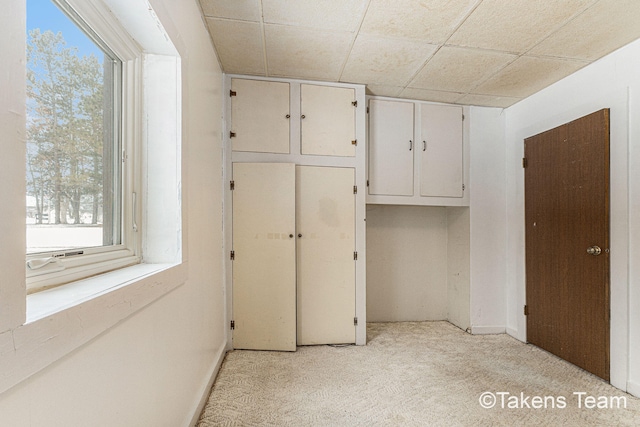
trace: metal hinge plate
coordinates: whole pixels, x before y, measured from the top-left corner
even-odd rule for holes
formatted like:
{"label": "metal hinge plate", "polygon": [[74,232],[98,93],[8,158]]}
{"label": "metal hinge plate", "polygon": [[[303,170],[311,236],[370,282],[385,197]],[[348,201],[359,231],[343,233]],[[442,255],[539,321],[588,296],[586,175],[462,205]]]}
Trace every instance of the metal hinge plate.
{"label": "metal hinge plate", "polygon": [[235,260],[235,251],[232,250],[230,253],[230,260]]}
{"label": "metal hinge plate", "polygon": [[464,183],[463,185],[462,183],[462,190],[465,191],[465,187],[466,188]]}
{"label": "metal hinge plate", "polygon": [[524,315],[529,315],[529,312],[528,305],[524,305]]}
{"label": "metal hinge plate", "polygon": [[235,190],[235,181],[231,180],[230,183],[230,189],[231,191]]}
{"label": "metal hinge plate", "polygon": [[358,251],[354,252],[354,260],[356,260],[357,262],[358,258],[358,252],[356,252]]}
{"label": "metal hinge plate", "polygon": [[230,138],[232,138],[236,137],[236,133],[234,132],[230,132]]}
{"label": "metal hinge plate", "polygon": [[357,146],[357,140],[353,140],[351,141],[352,145]]}
{"label": "metal hinge plate", "polygon": [[358,318],[356,317],[354,317],[354,326],[357,326],[358,324]]}
{"label": "metal hinge plate", "polygon": [[232,90],[230,90],[230,97],[232,97],[237,96],[237,92]]}
{"label": "metal hinge plate", "polygon": [[357,186],[353,186],[353,193],[356,194],[357,194],[358,191]]}
{"label": "metal hinge plate", "polygon": [[354,107],[357,107],[358,103],[357,100],[355,101],[353,101],[352,104]]}
{"label": "metal hinge plate", "polygon": [[522,167],[525,168],[528,166],[528,162],[527,158],[522,158]]}
{"label": "metal hinge plate", "polygon": [[235,329],[235,322],[236,321],[232,320],[230,322],[230,329],[233,330]]}

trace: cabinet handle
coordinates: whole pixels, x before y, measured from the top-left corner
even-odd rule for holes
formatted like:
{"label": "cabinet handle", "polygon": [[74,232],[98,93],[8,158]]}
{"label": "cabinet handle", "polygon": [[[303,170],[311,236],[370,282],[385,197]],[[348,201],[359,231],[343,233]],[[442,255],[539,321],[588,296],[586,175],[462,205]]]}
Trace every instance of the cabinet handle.
{"label": "cabinet handle", "polygon": [[425,139],[423,142],[423,151],[426,151],[427,147],[427,144]]}
{"label": "cabinet handle", "polygon": [[411,139],[409,142],[410,142],[409,146],[409,150],[412,151],[413,147],[413,143]]}

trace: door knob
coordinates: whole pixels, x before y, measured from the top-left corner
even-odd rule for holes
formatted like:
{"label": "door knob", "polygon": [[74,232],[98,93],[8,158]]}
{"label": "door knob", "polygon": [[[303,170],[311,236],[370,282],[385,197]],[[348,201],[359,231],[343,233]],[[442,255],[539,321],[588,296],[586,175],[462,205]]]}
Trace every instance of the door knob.
{"label": "door knob", "polygon": [[587,253],[591,255],[596,256],[600,255],[602,251],[600,247],[598,246],[592,246],[587,249]]}

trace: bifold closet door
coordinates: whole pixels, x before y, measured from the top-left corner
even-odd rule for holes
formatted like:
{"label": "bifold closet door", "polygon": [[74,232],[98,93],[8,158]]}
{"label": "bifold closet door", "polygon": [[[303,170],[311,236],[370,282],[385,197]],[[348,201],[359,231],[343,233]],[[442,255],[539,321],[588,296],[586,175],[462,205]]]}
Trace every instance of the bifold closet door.
{"label": "bifold closet door", "polygon": [[294,164],[250,163],[233,163],[233,249],[234,253],[233,270],[233,347],[239,349],[273,350],[296,351],[296,264],[295,213],[295,186],[296,172]]}
{"label": "bifold closet door", "polygon": [[297,341],[299,345],[355,343],[355,328],[354,324],[355,308],[355,196],[354,192],[355,172],[353,168],[297,166],[296,170],[297,262]]}

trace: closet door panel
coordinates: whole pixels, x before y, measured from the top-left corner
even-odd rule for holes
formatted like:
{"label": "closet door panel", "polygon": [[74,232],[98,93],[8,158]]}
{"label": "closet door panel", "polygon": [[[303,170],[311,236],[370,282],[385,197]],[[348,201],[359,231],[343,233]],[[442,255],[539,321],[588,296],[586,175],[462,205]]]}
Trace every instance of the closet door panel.
{"label": "closet door panel", "polygon": [[241,79],[231,79],[231,90],[231,132],[236,135],[231,136],[232,150],[237,151],[273,153],[290,153],[290,137],[289,124],[290,106],[289,83]]}
{"label": "closet door panel", "polygon": [[233,318],[236,326],[233,332],[233,347],[240,349],[296,351],[296,266],[295,213],[295,164],[251,163],[233,163],[234,190],[233,195]]}
{"label": "closet door panel", "polygon": [[419,146],[421,154],[421,196],[463,197],[463,139],[462,108],[454,106],[431,105],[423,104],[421,108],[421,130],[422,140]]}
{"label": "closet door panel", "polygon": [[299,345],[355,343],[355,328],[353,319],[355,315],[355,196],[353,190],[355,179],[355,170],[350,168],[297,166],[296,206],[298,242],[297,259],[297,337]]}
{"label": "closet door panel", "polygon": [[412,196],[414,187],[414,153],[416,146],[414,139],[414,104],[409,102],[401,102],[371,99],[369,105],[369,195],[387,195]]}
{"label": "closet door panel", "polygon": [[300,86],[301,94],[301,153],[307,155],[344,156],[355,156],[355,145],[351,142],[355,141],[355,113],[356,107],[352,104],[355,100],[355,89],[305,84]]}

